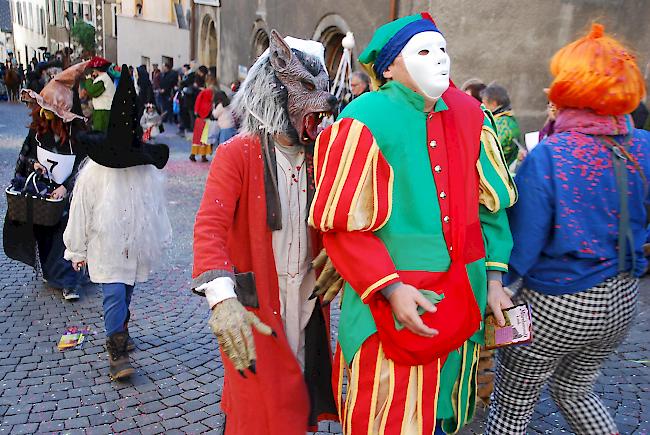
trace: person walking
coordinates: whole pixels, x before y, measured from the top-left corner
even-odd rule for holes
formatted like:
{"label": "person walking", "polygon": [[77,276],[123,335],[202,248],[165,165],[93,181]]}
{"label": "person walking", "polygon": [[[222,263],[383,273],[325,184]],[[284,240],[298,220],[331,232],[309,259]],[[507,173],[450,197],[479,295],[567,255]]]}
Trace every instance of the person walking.
{"label": "person walking", "polygon": [[191,148],[191,153],[189,157],[190,161],[196,161],[196,155],[200,155],[203,162],[208,162],[207,155],[212,154],[212,145],[208,140],[209,120],[211,113],[213,96],[216,89],[216,78],[208,74],[205,87],[201,87],[201,78],[197,75],[195,79],[194,92],[197,94],[193,108],[194,125]]}
{"label": "person walking", "polygon": [[43,280],[51,287],[61,289],[65,300],[79,300],[79,290],[83,283],[83,275],[73,270],[69,261],[64,259],[63,233],[68,224],[68,197],[73,188],[80,163],[85,157],[85,153],[80,148],[76,138],[77,133],[85,129],[80,103],[73,89],[84,74],[87,62],[76,65],[60,73],[44,87],[40,94],[28,89],[22,89],[21,99],[30,103],[32,119],[27,136],[22,146],[16,166],[14,179],[12,185],[14,189],[21,190],[29,180],[28,176],[40,177],[45,185],[50,199],[65,201],[65,209],[59,222],[52,226],[46,226],[12,220],[8,212],[4,225],[4,249],[7,256],[35,268],[39,260]]}
{"label": "person walking", "polygon": [[214,93],[213,102],[214,109],[212,111],[212,116],[217,124],[219,131],[218,137],[215,145],[218,146],[225,142],[237,134],[237,129],[233,113],[230,106],[230,100],[224,91],[218,90]]}
{"label": "person walking", "polygon": [[[497,312],[509,302],[500,279],[506,270],[512,244],[505,210],[516,201],[516,189],[503,160],[489,113],[483,111],[478,102],[450,83],[450,62],[446,41],[429,13],[424,12],[393,21],[378,28],[358,59],[379,89],[362,95],[349,104],[334,123],[321,132],[314,149],[314,174],[316,189],[309,219],[310,225],[323,233],[323,244],[333,264],[345,282],[342,298],[337,348],[333,373],[343,430],[346,435],[361,433],[386,435],[456,433],[473,417],[476,393],[476,375],[480,346],[483,341],[483,314],[487,305]],[[345,370],[349,379],[344,402],[342,384]]]}
{"label": "person walking", "polygon": [[487,86],[480,79],[476,78],[472,78],[463,83],[460,89],[469,95],[470,95],[480,102],[482,102],[482,98],[481,98],[480,94]]}
{"label": "person walking", "polygon": [[163,121],[170,122],[173,116],[172,99],[174,95],[174,90],[178,82],[178,73],[174,71],[169,63],[164,63],[162,68],[159,93],[162,107]]}
{"label": "person walking", "polygon": [[138,119],[141,118],[145,110],[146,105],[155,103],[153,86],[149,78],[149,75],[145,65],[141,65],[136,68],[137,85],[136,87],[137,97]]}
{"label": "person walking", "polygon": [[594,24],[588,34],[559,50],[552,59],[550,67],[553,78],[548,97],[558,108],[554,133],[536,146],[523,163],[516,177],[520,198],[509,215],[514,244],[506,285],[522,277],[524,287],[514,296],[514,303],[530,304],[535,337],[531,345],[506,348],[497,352],[496,383],[486,427],[486,435],[524,434],[543,386],[549,384],[551,396],[574,433],[580,435],[610,435],[619,433],[616,424],[593,388],[604,360],[613,353],[626,336],[635,315],[639,290],[639,278],[648,264],[642,253],[648,215],[645,205],[649,199],[647,177],[650,173],[650,132],[633,128],[630,115],[645,94],[644,80],[633,56],[621,43],[605,33],[602,25]]}
{"label": "person walking", "polygon": [[516,161],[519,153],[519,147],[517,144],[521,134],[520,128],[512,110],[510,98],[507,91],[503,86],[494,83],[489,85],[484,89],[480,93],[484,106],[492,112],[499,140],[508,168]]}
{"label": "person walking", "polygon": [[157,64],[153,64],[152,67],[151,77],[150,77],[154,94],[154,98],[157,109],[160,114],[163,111],[162,104],[160,97],[160,87],[161,77],[162,73]]}
{"label": "person walking", "polygon": [[141,143],[139,133],[134,85],[128,67],[124,65],[111,109],[110,123],[107,132],[93,132],[78,136],[90,157],[80,171],[73,193],[69,224],[63,236],[66,248],[65,257],[78,270],[87,265],[91,281],[102,286],[106,344],[109,355],[109,376],[115,380],[126,378],[134,373],[128,354],[129,348],[135,347],[129,333],[130,305],[136,284],[146,282],[171,240],[171,227],[166,209],[164,193],[165,180],[160,170],[167,164],[170,149],[164,144]]}

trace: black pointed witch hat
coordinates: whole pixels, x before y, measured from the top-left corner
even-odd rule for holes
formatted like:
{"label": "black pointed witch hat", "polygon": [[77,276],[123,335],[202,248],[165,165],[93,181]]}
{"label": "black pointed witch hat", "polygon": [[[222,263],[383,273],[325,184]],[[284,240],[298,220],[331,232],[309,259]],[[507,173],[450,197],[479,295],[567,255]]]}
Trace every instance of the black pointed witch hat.
{"label": "black pointed witch hat", "polygon": [[119,82],[112,102],[108,128],[106,133],[96,131],[79,133],[78,141],[92,160],[101,165],[112,168],[126,168],[141,165],[151,164],[161,170],[166,164],[169,157],[169,146],[162,144],[154,144],[141,142],[142,131],[137,114],[136,91],[127,65],[123,65]]}

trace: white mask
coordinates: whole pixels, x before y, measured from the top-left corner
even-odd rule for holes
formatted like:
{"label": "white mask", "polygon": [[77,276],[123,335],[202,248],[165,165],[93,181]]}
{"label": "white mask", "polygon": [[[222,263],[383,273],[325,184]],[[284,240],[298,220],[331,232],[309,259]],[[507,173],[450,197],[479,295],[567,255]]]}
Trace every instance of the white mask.
{"label": "white mask", "polygon": [[428,31],[414,35],[405,46],[401,52],[407,70],[424,95],[432,99],[437,99],[448,89],[449,85],[450,59],[446,51],[446,41],[440,33],[432,31]]}

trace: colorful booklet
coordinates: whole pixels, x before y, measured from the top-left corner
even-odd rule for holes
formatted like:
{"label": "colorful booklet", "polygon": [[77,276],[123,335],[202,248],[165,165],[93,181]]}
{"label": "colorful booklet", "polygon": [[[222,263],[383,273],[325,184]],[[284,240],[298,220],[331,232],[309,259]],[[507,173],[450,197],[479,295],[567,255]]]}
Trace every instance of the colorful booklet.
{"label": "colorful booklet", "polygon": [[485,349],[488,350],[507,346],[527,344],[532,342],[533,336],[532,318],[531,313],[530,306],[526,304],[521,304],[502,311],[506,321],[506,325],[502,327],[498,326],[493,313],[485,317]]}
{"label": "colorful booklet", "polygon": [[76,327],[72,327],[67,329],[65,334],[61,338],[57,346],[60,351],[81,346],[84,341],[86,336],[90,332],[88,328],[81,329]]}

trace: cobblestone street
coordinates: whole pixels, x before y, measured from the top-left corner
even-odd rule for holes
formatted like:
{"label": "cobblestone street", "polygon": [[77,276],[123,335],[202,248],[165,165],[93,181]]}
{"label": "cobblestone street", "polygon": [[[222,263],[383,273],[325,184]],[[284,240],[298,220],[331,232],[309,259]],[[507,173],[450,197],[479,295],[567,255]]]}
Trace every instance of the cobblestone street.
{"label": "cobblestone street", "polygon": [[[61,433],[97,434],[112,433],[222,433],[224,418],[219,405],[223,378],[223,370],[215,340],[207,326],[208,308],[204,301],[189,291],[192,256],[192,229],[209,164],[190,162],[187,157],[189,147],[171,125],[159,140],[170,145],[173,154],[165,170],[168,180],[168,205],[175,240],[164,266],[148,284],[136,286],[131,312],[130,332],[138,347],[131,355],[137,373],[129,382],[118,383],[109,381],[107,356],[104,341],[101,291],[94,285],[86,286],[78,302],[64,302],[60,290],[49,289],[33,270],[0,254],[0,430],[0,434]],[[643,281],[638,317],[627,340],[607,362],[596,388],[615,418],[621,434],[650,434],[650,278]],[[28,126],[27,110],[23,105],[0,102],[0,180],[4,188],[11,178],[15,162]],[[544,392],[529,431],[533,434],[571,433],[548,394]],[[60,352],[55,345],[69,326],[89,327],[93,331],[81,348]],[[480,410],[476,419],[464,434],[482,434],[484,411]],[[338,423],[321,423],[321,433],[341,433]],[[4,218],[6,200],[3,193],[0,203],[0,214]]]}

